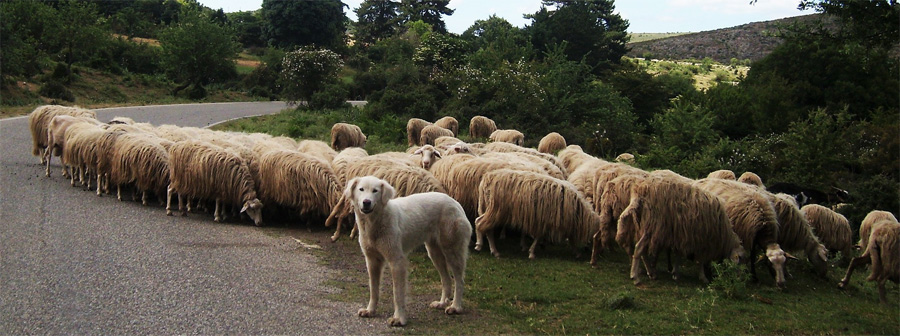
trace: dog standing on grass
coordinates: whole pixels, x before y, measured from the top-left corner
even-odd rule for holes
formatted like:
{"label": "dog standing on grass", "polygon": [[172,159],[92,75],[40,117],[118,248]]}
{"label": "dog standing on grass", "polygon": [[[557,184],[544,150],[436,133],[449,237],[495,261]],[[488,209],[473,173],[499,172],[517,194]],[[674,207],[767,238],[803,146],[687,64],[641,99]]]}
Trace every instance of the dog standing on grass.
{"label": "dog standing on grass", "polygon": [[[359,243],[365,257],[369,278],[370,299],[367,307],[358,311],[359,317],[374,317],[378,303],[381,275],[386,263],[390,266],[393,283],[394,313],[388,322],[393,326],[403,326],[407,324],[406,309],[406,299],[408,291],[408,254],[415,248],[425,244],[429,256],[441,276],[442,293],[440,300],[431,303],[431,308],[442,309],[449,315],[462,313],[465,270],[472,227],[463,209],[457,201],[445,194],[436,192],[422,193],[393,199],[396,190],[387,182],[372,176],[353,178],[347,185],[343,195],[352,202],[359,231]],[[450,302],[451,282],[453,282],[453,298]]]}

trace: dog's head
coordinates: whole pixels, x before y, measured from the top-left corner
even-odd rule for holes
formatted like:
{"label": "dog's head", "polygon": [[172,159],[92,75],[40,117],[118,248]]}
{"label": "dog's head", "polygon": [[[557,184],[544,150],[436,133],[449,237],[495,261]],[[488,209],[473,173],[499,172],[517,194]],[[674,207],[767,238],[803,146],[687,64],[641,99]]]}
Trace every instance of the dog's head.
{"label": "dog's head", "polygon": [[354,208],[359,209],[363,214],[368,214],[380,209],[396,194],[395,190],[388,182],[373,176],[356,177],[348,182],[347,186],[344,192],[344,196],[351,201]]}

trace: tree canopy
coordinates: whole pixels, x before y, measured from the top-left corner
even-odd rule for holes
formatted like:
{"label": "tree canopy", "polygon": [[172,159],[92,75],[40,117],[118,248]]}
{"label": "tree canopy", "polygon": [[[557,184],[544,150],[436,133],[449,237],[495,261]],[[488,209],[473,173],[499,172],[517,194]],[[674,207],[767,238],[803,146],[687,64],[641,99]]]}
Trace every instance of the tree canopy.
{"label": "tree canopy", "polygon": [[261,12],[264,23],[263,28],[263,35],[270,45],[285,49],[293,49],[300,46],[316,45],[334,50],[343,48],[347,20],[343,12],[344,4],[339,0],[300,1],[263,0]]}

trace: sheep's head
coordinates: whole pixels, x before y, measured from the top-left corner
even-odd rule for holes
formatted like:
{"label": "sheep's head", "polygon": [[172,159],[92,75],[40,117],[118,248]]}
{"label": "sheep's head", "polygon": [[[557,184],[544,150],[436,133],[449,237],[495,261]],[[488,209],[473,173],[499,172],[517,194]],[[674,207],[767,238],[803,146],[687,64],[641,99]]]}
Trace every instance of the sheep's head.
{"label": "sheep's head", "polygon": [[244,203],[241,213],[246,213],[253,221],[256,226],[262,226],[262,213],[263,203],[259,199],[255,198],[251,200]]}
{"label": "sheep's head", "polygon": [[811,264],[813,265],[817,275],[824,278],[827,272],[827,250],[823,244],[817,244],[812,251],[807,251],[808,258]]}
{"label": "sheep's head", "polygon": [[739,244],[733,248],[730,254],[729,259],[733,262],[737,264],[741,264],[747,260],[747,255],[745,249]]}
{"label": "sheep's head", "polygon": [[780,288],[784,288],[786,283],[785,276],[785,264],[788,256],[780,247],[777,243],[767,245],[766,250],[766,257],[771,264],[775,272],[776,285]]}
{"label": "sheep's head", "polygon": [[471,152],[471,148],[464,142],[459,142],[449,147],[448,146],[447,151],[448,153],[459,154],[470,154]]}
{"label": "sheep's head", "polygon": [[433,146],[429,145],[425,145],[413,152],[413,155],[422,155],[421,165],[423,169],[428,169],[441,158],[440,152],[436,150]]}

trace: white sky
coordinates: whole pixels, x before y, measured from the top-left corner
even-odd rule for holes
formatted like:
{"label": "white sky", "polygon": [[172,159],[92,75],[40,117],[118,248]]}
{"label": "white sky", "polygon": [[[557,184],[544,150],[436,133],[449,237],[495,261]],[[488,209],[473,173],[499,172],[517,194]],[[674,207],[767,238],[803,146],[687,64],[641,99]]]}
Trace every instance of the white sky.
{"label": "white sky", "polygon": [[[666,32],[696,32],[731,27],[752,22],[772,20],[813,13],[811,11],[797,11],[798,0],[759,0],[752,6],[749,0],[620,0],[615,2],[617,12],[630,22],[629,32],[661,33]],[[462,33],[477,20],[487,19],[493,13],[505,19],[515,26],[522,27],[531,21],[523,18],[524,14],[537,12],[541,5],[541,0],[451,0],[449,7],[456,10],[452,16],[444,17],[448,30],[455,33]],[[213,9],[222,8],[225,12],[250,11],[261,8],[262,0],[199,0],[202,4]],[[355,10],[363,0],[342,0],[350,7],[344,11],[350,19],[356,20]]]}

